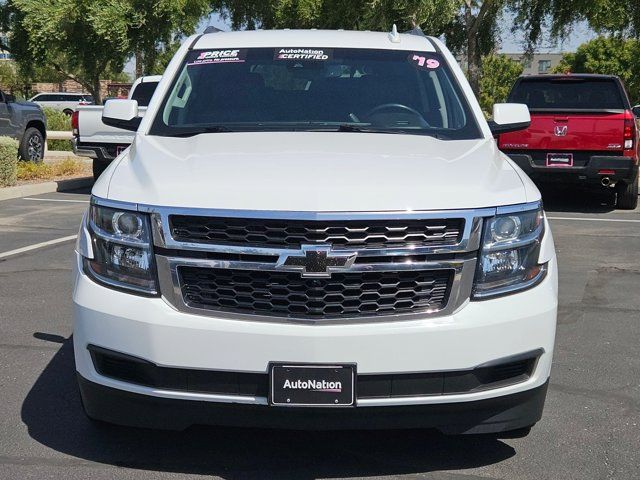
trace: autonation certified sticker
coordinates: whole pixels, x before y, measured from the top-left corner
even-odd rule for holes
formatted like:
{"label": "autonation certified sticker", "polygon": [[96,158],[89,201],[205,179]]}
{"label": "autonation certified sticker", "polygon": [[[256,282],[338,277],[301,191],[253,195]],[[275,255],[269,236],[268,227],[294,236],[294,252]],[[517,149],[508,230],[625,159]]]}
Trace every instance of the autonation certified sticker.
{"label": "autonation certified sticker", "polygon": [[294,60],[317,61],[326,61],[331,59],[332,55],[330,50],[314,48],[293,48],[289,47],[287,48],[280,48],[275,50],[274,57],[275,60]]}

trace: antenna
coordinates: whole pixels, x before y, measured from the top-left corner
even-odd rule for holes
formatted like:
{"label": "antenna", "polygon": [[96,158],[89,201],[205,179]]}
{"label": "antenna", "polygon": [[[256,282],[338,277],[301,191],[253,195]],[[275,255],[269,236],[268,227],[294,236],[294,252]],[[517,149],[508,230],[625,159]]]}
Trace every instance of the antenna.
{"label": "antenna", "polygon": [[211,25],[206,27],[203,33],[206,34],[214,33],[223,32],[223,30],[214,26]]}
{"label": "antenna", "polygon": [[400,43],[401,39],[400,40],[400,35],[398,32],[396,24],[393,24],[392,30],[389,34],[389,40],[393,43]]}

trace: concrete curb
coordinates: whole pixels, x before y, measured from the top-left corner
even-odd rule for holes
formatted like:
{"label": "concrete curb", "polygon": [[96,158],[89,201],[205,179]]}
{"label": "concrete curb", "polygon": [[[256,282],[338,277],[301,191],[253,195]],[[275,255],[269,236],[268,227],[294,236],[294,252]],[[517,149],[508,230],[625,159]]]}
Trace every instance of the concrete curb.
{"label": "concrete curb", "polygon": [[0,188],[0,201],[47,193],[67,191],[92,186],[94,181],[92,177],[82,177],[66,180],[54,181],[32,184],[28,184],[10,187]]}

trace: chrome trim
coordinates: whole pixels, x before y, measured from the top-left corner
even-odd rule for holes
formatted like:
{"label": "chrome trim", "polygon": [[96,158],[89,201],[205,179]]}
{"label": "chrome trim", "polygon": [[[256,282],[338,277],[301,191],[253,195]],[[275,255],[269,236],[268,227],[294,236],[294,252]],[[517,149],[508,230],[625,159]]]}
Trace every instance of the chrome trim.
{"label": "chrome trim", "polygon": [[333,252],[357,252],[359,257],[457,253],[479,250],[482,231],[483,218],[494,216],[495,209],[427,211],[389,212],[317,212],[226,210],[169,208],[165,207],[139,207],[139,211],[151,212],[154,244],[162,248],[223,253],[266,255],[294,255],[300,252],[300,248],[254,247],[243,245],[218,245],[190,242],[180,242],[173,239],[170,234],[169,216],[173,214],[182,215],[228,218],[242,218],[327,221],[336,220],[387,220],[410,219],[438,219],[461,218],[465,221],[460,243],[450,245],[389,247],[380,249],[362,248],[336,248]]}
{"label": "chrome trim", "polygon": [[450,269],[455,271],[447,305],[439,310],[427,310],[413,311],[409,313],[360,316],[316,318],[308,318],[292,316],[274,316],[258,314],[230,312],[221,310],[196,308],[184,303],[177,267],[184,266],[211,268],[223,268],[251,270],[280,271],[275,263],[197,259],[156,255],[160,290],[163,299],[177,310],[185,313],[237,320],[308,324],[337,324],[400,321],[405,320],[414,320],[451,315],[467,302],[470,298],[477,261],[476,256],[461,259],[407,263],[354,264],[349,272],[387,271],[432,270]]}

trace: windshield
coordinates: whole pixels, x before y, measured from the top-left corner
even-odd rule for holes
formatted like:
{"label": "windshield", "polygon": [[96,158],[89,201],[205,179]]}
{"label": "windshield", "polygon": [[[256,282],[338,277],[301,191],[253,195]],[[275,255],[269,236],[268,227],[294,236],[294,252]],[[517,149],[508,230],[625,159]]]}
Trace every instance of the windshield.
{"label": "windshield", "polygon": [[436,53],[363,49],[291,48],[197,50],[189,52],[151,127],[150,135],[188,136],[206,132],[278,130],[339,131],[425,134],[448,140],[481,138],[480,132],[469,107],[445,61]]}
{"label": "windshield", "polygon": [[617,84],[615,80],[607,78],[601,79],[592,78],[592,79],[565,77],[561,78],[539,79],[524,79],[517,84],[508,101],[518,103],[524,103],[532,110],[624,110],[624,102]]}

